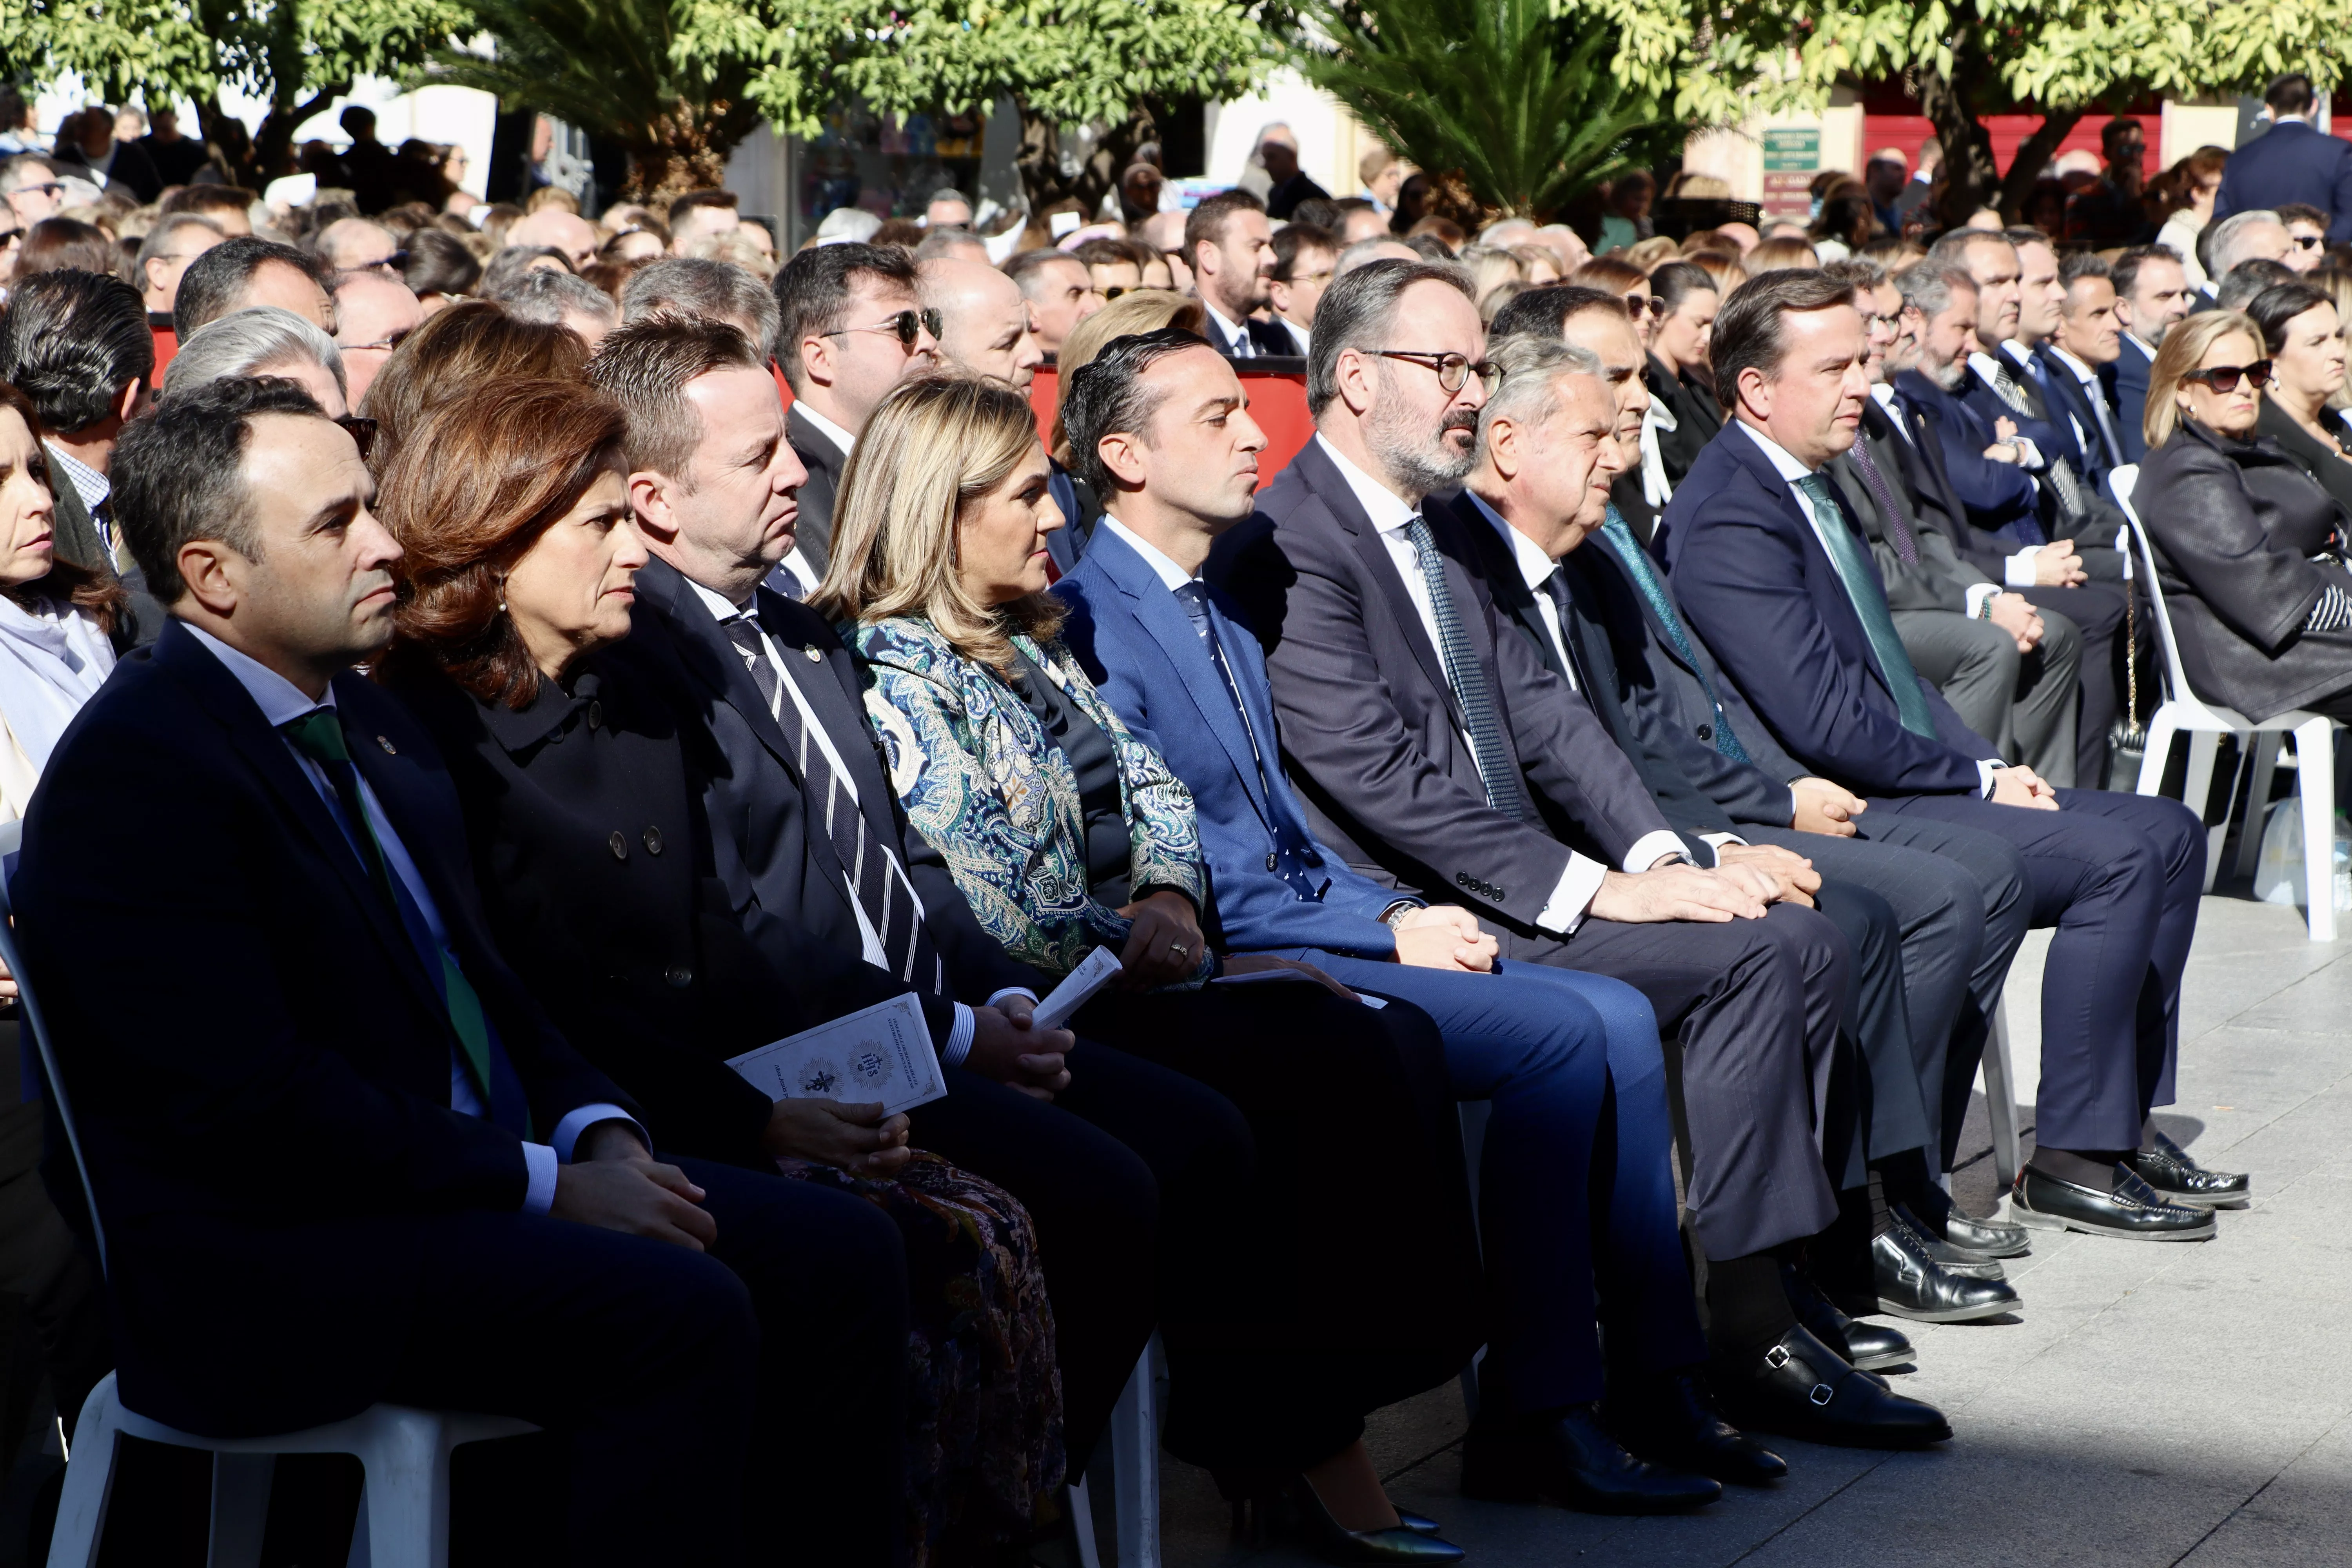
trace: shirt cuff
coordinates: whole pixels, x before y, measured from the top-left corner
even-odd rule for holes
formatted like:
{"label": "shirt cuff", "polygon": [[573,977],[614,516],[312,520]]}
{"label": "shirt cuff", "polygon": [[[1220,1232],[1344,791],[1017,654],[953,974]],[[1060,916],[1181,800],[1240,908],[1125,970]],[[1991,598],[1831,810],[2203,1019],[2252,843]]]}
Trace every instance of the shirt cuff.
{"label": "shirt cuff", "polygon": [[953,1003],[953,1022],[949,1038],[939,1054],[942,1068],[960,1067],[969,1056],[974,1040],[976,1024],[972,1009],[964,1003]]}
{"label": "shirt cuff", "polygon": [[1981,759],[1975,763],[1979,771],[1980,784],[1980,798],[1990,800],[1994,791],[1994,777],[1996,771],[2006,765],[1998,760]]}
{"label": "shirt cuff", "polygon": [[1604,863],[1573,853],[1549,901],[1536,918],[1538,927],[1562,936],[1573,933],[1601,885],[1608,869]]}
{"label": "shirt cuff", "polygon": [[650,1154],[653,1142],[644,1127],[626,1110],[616,1105],[600,1102],[579,1107],[565,1115],[557,1124],[548,1142],[553,1152],[562,1162],[569,1163],[574,1158],[574,1150],[578,1138],[591,1127],[608,1121],[623,1121],[635,1131]]}
{"label": "shirt cuff", "polygon": [[559,1162],[557,1151],[550,1145],[525,1142],[521,1146],[528,1174],[527,1190],[520,1211],[527,1215],[542,1215],[550,1214],[556,1188]]}
{"label": "shirt cuff", "polygon": [[1024,986],[1007,986],[991,994],[988,999],[988,1005],[998,1006],[1005,997],[1017,996],[1026,998],[1034,1006],[1041,1000],[1033,990]]}
{"label": "shirt cuff", "polygon": [[2035,556],[2039,547],[2032,547],[2013,553],[2005,559],[2003,564],[2004,584],[2009,587],[2019,588],[2033,586],[2036,582]]}
{"label": "shirt cuff", "polygon": [[1650,869],[1660,860],[1671,856],[1686,855],[1686,847],[1678,835],[1669,830],[1657,830],[1644,835],[1627,852],[1622,868],[1625,872],[1636,874]]}
{"label": "shirt cuff", "polygon": [[1965,590],[1964,600],[1967,615],[1970,619],[1984,618],[1986,614],[1985,606],[1990,599],[1999,595],[2003,590],[2003,585],[1987,583],[1969,585]]}
{"label": "shirt cuff", "polygon": [[2032,439],[2021,435],[2011,438],[2011,442],[2018,447],[2021,455],[2021,466],[2030,470],[2037,472],[2045,470],[2048,465]]}
{"label": "shirt cuff", "polygon": [[1728,832],[1699,834],[1698,837],[1717,852],[1718,858],[1721,850],[1728,846],[1745,846],[1749,842],[1736,833]]}

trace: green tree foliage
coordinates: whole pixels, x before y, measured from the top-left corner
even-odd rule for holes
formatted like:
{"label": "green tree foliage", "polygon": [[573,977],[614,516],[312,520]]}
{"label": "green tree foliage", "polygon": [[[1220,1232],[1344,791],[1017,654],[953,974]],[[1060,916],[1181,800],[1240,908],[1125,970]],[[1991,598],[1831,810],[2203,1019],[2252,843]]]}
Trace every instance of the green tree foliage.
{"label": "green tree foliage", "polygon": [[[249,184],[286,172],[295,131],[364,74],[397,77],[423,63],[428,52],[470,22],[467,7],[451,0],[0,0],[0,30],[12,67],[38,78],[75,71],[95,94],[118,103],[136,92],[153,104],[173,103],[184,94],[198,105],[205,134],[229,156],[237,175]],[[268,105],[259,130],[248,140],[241,124],[220,112],[218,92],[232,83]]]}
{"label": "green tree foliage", "polygon": [[1619,172],[1678,149],[1683,135],[1653,89],[1620,79],[1611,63],[1619,45],[1614,29],[1584,16],[1556,13],[1549,0],[1300,0],[1290,58],[1307,80],[1333,95],[1403,158],[1432,172],[1458,172],[1485,207],[1516,216],[1547,217],[1568,200]]}

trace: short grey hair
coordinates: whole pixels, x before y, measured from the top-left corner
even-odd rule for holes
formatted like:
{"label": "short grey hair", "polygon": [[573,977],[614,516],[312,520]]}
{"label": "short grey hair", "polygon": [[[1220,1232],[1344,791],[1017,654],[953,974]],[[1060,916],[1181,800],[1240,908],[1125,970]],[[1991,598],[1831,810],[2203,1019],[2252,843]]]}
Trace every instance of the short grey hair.
{"label": "short grey hair", "polygon": [[1344,351],[1372,352],[1389,347],[1388,339],[1402,296],[1416,283],[1437,282],[1455,289],[1475,305],[1476,300],[1465,268],[1456,265],[1391,260],[1376,261],[1335,279],[1318,304],[1307,365],[1307,400],[1310,415],[1318,417],[1337,396],[1337,361]]}
{"label": "short grey hair", "polygon": [[291,359],[310,359],[331,373],[339,389],[348,397],[348,382],[341,352],[331,339],[312,322],[280,307],[265,306],[244,309],[215,319],[181,342],[163,378],[162,395],[168,398],[223,378],[258,376]]}
{"label": "short grey hair", "polygon": [[1401,245],[1403,241],[1392,235],[1377,235],[1355,241],[1343,247],[1334,264],[1334,278],[1351,272],[1377,259],[1400,259],[1392,258],[1379,258],[1374,254],[1380,247],[1389,245]]}
{"label": "short grey hair", "polygon": [[2210,260],[2207,269],[2210,276],[2216,279],[2223,277],[2246,257],[2239,253],[2247,231],[2265,223],[2285,227],[2278,213],[2271,209],[2255,209],[2234,214],[2212,227],[2207,243]]}
{"label": "short grey hair", "polygon": [[749,270],[727,262],[701,258],[673,257],[655,259],[629,277],[619,296],[621,321],[633,323],[655,313],[682,314],[726,322],[738,328],[757,345],[765,348],[776,340],[781,308],[772,289]]}
{"label": "short grey hair", "polygon": [[508,281],[493,298],[512,316],[520,321],[561,326],[568,313],[587,316],[610,325],[618,323],[619,309],[613,298],[598,286],[572,273],[535,268]]}
{"label": "short grey hair", "polygon": [[1499,375],[1479,418],[1479,451],[1483,458],[1492,421],[1504,417],[1521,424],[1538,424],[1553,416],[1559,406],[1559,381],[1570,375],[1605,379],[1605,366],[1598,354],[1587,348],[1555,338],[1523,332],[1502,340],[1490,352],[1490,360]]}
{"label": "short grey hair", "polygon": [[1916,309],[1927,318],[1937,317],[1950,309],[1955,289],[1977,289],[1971,275],[1961,268],[1924,261],[1906,270],[1895,280],[1906,309]]}
{"label": "short grey hair", "polygon": [[169,254],[179,235],[191,229],[202,229],[216,241],[225,240],[227,237],[218,225],[207,217],[194,214],[173,214],[162,217],[144,237],[135,258],[131,281],[143,291],[149,286],[145,268],[148,261]]}

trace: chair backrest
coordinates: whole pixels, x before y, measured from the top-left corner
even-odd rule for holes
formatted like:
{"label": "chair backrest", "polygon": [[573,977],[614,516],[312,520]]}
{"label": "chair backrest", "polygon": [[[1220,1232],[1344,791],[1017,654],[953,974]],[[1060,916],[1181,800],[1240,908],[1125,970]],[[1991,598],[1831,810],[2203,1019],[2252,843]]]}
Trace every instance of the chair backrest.
{"label": "chair backrest", "polygon": [[2115,469],[2112,477],[2113,491],[2119,507],[2126,516],[2127,531],[2136,547],[2135,565],[2144,574],[2147,592],[2153,610],[2164,658],[2165,696],[2174,700],[2195,700],[2183,666],[2154,560],[2151,542],[2131,500],[2138,473],[2137,466],[2130,465]]}
{"label": "chair backrest", "polygon": [[106,1243],[87,1161],[65,1090],[53,1043],[14,932],[14,909],[9,886],[21,846],[22,820],[0,824],[0,960],[17,982],[20,1032],[30,1037],[37,1053],[47,1090],[58,1112],[81,1184],[102,1275],[107,1266]]}

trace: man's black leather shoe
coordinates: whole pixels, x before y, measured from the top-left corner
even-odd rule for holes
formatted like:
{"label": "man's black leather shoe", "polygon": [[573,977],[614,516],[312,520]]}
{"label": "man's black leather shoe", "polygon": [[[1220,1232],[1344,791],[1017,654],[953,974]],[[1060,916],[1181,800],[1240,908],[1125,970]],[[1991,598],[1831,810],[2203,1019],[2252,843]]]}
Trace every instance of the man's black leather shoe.
{"label": "man's black leather shoe", "polygon": [[1968,1277],[1990,1279],[2005,1279],[2005,1269],[1998,1257],[1941,1240],[1927,1224],[1902,1204],[1893,1205],[1892,1214],[1896,1225],[1906,1226],[1927,1255],[1948,1271]]}
{"label": "man's black leather shoe", "polygon": [[2131,1163],[2137,1174],[2168,1204],[2203,1208],[2244,1208],[2251,1201],[2251,1175],[2208,1171],[2164,1132],[2158,1131],[2154,1133],[2155,1148],[2136,1152]]}
{"label": "man's black leather shoe", "polygon": [[1521,1432],[1481,1431],[1475,1425],[1465,1441],[1461,1485],[1465,1496],[1489,1500],[1526,1502],[1546,1498],[1580,1511],[1612,1514],[1659,1514],[1686,1511],[1719,1500],[1722,1489],[1717,1481],[1633,1458],[1603,1426],[1594,1405],[1582,1404]]}
{"label": "man's black leather shoe", "polygon": [[1913,1363],[1914,1350],[1906,1336],[1890,1326],[1859,1321],[1840,1310],[1804,1271],[1784,1262],[1780,1270],[1783,1289],[1800,1324],[1852,1366],[1870,1373]]}
{"label": "man's black leather shoe", "polygon": [[1921,1198],[1922,1206],[1916,1211],[1908,1210],[1919,1228],[1931,1237],[1940,1237],[1948,1244],[1990,1259],[2025,1255],[2030,1248],[2030,1236],[2020,1225],[1999,1219],[1975,1219],[1959,1210],[1939,1188],[1929,1187]]}
{"label": "man's black leather shoe", "polygon": [[1887,1232],[1873,1239],[1872,1258],[1880,1310],[1916,1321],[1943,1323],[1973,1321],[2007,1313],[2020,1304],[2017,1293],[2005,1280],[1967,1277],[1946,1269],[1928,1255],[1924,1240],[1899,1219]]}
{"label": "man's black leather shoe", "polygon": [[1718,1363],[1711,1375],[1727,1416],[1746,1431],[1770,1431],[1828,1445],[1909,1449],[1945,1440],[1952,1436],[1948,1423],[1936,1408],[1889,1391],[1865,1373],[1858,1372],[1799,1324],[1747,1366],[1728,1369]]}
{"label": "man's black leather shoe", "polygon": [[1698,1473],[1726,1483],[1755,1487],[1769,1485],[1787,1476],[1788,1466],[1780,1457],[1740,1433],[1721,1416],[1702,1374],[1694,1369],[1643,1377],[1613,1378],[1602,1412],[1613,1434],[1637,1457],[1679,1470]]}
{"label": "man's black leather shoe", "polygon": [[2029,1163],[2019,1173],[2011,1196],[2011,1210],[2020,1224],[2037,1229],[2069,1230],[2119,1238],[2189,1242],[2211,1238],[2218,1231],[2211,1211],[2168,1202],[2127,1166],[2118,1165],[2116,1190],[2104,1193],[2046,1174]]}

